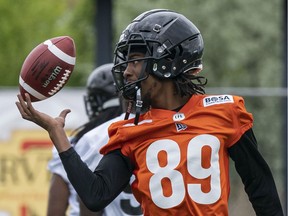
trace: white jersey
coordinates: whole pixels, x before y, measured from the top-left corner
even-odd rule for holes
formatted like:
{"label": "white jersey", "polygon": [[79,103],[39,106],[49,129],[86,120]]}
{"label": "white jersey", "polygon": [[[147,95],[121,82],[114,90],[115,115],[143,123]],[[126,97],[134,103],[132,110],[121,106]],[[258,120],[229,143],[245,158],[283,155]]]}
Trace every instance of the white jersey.
{"label": "white jersey", "polygon": [[[81,138],[74,147],[75,149],[82,159],[93,172],[102,157],[103,156],[99,153],[99,149],[108,142],[109,137],[108,134],[108,128],[111,123],[124,119],[124,114],[120,115],[120,116],[106,122],[86,133]],[[125,190],[118,195],[104,210],[104,216],[119,216],[142,215],[140,205],[136,200],[132,194],[131,190]],[[53,157],[48,163],[48,170],[52,173],[60,175],[64,180],[68,184],[70,192],[69,202],[70,208],[70,216],[80,216],[79,204],[77,199],[77,194],[73,187],[69,181],[66,173],[63,166],[55,147],[53,147]]]}

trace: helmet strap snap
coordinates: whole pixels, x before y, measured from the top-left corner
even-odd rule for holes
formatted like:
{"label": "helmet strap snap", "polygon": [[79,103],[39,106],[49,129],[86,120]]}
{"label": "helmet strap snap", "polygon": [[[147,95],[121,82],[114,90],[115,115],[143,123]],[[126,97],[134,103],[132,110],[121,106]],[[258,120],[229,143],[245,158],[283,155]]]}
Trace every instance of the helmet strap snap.
{"label": "helmet strap snap", "polygon": [[134,124],[137,125],[138,125],[139,118],[141,111],[143,103],[143,101],[141,99],[141,87],[137,86],[139,88],[136,91],[136,98],[135,111],[135,115]]}

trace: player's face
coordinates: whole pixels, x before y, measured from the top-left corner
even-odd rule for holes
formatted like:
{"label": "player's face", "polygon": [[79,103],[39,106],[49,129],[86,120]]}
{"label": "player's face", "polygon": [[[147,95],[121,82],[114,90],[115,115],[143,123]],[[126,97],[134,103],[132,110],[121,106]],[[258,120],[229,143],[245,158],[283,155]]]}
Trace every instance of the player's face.
{"label": "player's face", "polygon": [[137,81],[137,80],[147,76],[147,78],[142,81],[141,82],[142,96],[143,104],[143,108],[146,109],[152,105],[153,105],[153,101],[157,100],[157,95],[159,95],[159,91],[161,90],[161,83],[158,79],[153,76],[148,76],[148,72],[142,70],[143,65],[145,60],[135,60],[138,59],[144,58],[144,54],[140,53],[133,53],[129,56],[129,60],[131,60],[135,59],[134,61],[129,62],[125,71],[124,72],[124,78],[127,83],[131,83]]}
{"label": "player's face", "polygon": [[[141,74],[143,63],[143,61],[136,60],[138,59],[142,58],[145,56],[141,53],[131,53],[128,58],[130,62],[129,62],[125,71],[124,70],[124,75],[125,83],[127,84],[135,82],[142,76],[144,76]],[[135,61],[130,61],[134,59],[135,59]]]}

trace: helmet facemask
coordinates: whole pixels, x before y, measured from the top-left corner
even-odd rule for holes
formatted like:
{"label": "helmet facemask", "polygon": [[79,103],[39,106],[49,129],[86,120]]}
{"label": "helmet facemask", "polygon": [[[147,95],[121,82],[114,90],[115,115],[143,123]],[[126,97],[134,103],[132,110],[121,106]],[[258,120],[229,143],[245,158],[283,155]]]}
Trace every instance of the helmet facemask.
{"label": "helmet facemask", "polygon": [[99,114],[104,110],[108,108],[121,106],[120,105],[120,103],[119,99],[115,93],[115,97],[111,97],[111,94],[105,91],[102,91],[98,89],[92,88],[91,89],[87,88],[87,92],[84,96],[84,102],[86,113],[90,121],[98,117]]}
{"label": "helmet facemask", "polygon": [[[149,41],[144,40],[141,34],[131,34],[127,40],[124,40],[118,44],[115,50],[114,66],[112,70],[117,89],[121,92],[123,97],[130,102],[128,108],[125,118],[128,118],[129,114],[134,108],[136,116],[134,124],[137,124],[138,122],[139,115],[142,110],[142,106],[143,102],[141,96],[141,82],[148,78],[149,74],[147,68],[147,67],[153,59],[151,47],[149,44]],[[132,82],[127,83],[124,77],[124,73],[129,63],[133,62],[135,61],[142,61],[142,67],[137,80]],[[143,54],[143,57],[130,59],[130,56],[135,53],[139,53]]]}
{"label": "helmet facemask", "polygon": [[[148,78],[149,74],[146,66],[152,64],[149,62],[153,59],[151,47],[149,46],[148,41],[145,41],[141,34],[131,34],[128,40],[123,41],[118,44],[115,50],[114,65],[112,71],[114,78],[117,90],[120,91],[125,99],[135,101],[136,93],[137,89],[141,88],[141,82]],[[137,80],[133,82],[127,83],[124,78],[124,73],[129,63],[135,61],[143,61],[142,69],[139,76]],[[140,53],[144,55],[143,57],[130,59],[128,58],[134,53]]]}

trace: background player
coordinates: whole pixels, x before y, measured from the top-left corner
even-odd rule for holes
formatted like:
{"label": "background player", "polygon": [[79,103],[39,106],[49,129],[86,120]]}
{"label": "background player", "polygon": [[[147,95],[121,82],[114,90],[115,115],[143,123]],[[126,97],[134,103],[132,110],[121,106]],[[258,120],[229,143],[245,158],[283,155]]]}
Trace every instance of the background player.
{"label": "background player", "polygon": [[[257,215],[283,215],[282,209],[272,174],[267,164],[257,149],[257,142],[252,130],[253,122],[252,114],[246,111],[243,98],[230,95],[205,95],[204,90],[206,79],[196,74],[202,70],[203,39],[199,31],[195,25],[181,14],[169,10],[160,9],[145,12],[133,20],[123,32],[117,45],[115,53],[115,64],[113,71],[117,86],[125,98],[135,102],[136,110],[136,115],[134,119],[114,123],[109,128],[110,141],[100,150],[104,155],[99,164],[93,173],[87,168],[70,144],[66,137],[63,128],[68,110],[63,110],[57,118],[53,118],[34,109],[29,99],[29,94],[25,97],[27,104],[19,94],[17,106],[23,118],[32,121],[47,130],[60,155],[63,164],[74,187],[85,204],[91,209],[101,209],[115,198],[129,182],[132,172],[137,176],[132,185],[133,193],[141,204],[144,215],[228,215],[228,203],[230,186],[229,181],[229,156],[234,160],[236,169],[243,181],[247,195]],[[147,113],[141,114],[142,107],[149,109]]]}
{"label": "background player", "polygon": [[[70,137],[71,143],[85,162],[88,164],[89,168],[93,170],[98,163],[101,157],[99,153],[99,148],[107,142],[108,136],[106,132],[94,130],[97,126],[101,125],[101,128],[107,131],[110,123],[117,120],[123,119],[123,116],[119,116],[123,113],[119,98],[117,95],[111,71],[113,65],[112,63],[103,65],[97,68],[89,75],[86,86],[86,94],[84,97],[86,111],[89,121],[74,131],[74,135]],[[103,211],[97,213],[89,211],[81,202],[79,207],[79,199],[76,192],[68,179],[65,171],[56,149],[53,147],[53,158],[48,164],[48,168],[52,175],[50,186],[48,204],[47,216],[59,216],[66,215],[69,206],[69,216],[104,215],[118,216],[125,215],[141,215],[141,210],[139,206],[128,187],[122,194]],[[124,206],[119,204],[123,199],[127,204]],[[104,143],[99,142],[103,139]]]}

